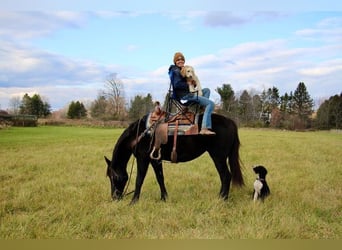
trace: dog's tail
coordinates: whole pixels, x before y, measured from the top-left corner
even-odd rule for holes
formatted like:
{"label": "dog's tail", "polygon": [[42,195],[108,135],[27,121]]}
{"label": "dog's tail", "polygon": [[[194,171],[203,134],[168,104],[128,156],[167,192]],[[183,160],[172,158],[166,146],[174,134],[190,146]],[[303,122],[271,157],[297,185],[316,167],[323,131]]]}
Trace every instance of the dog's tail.
{"label": "dog's tail", "polygon": [[232,121],[234,129],[233,137],[232,148],[229,155],[229,162],[230,168],[232,175],[232,180],[234,185],[241,186],[245,185],[241,168],[241,162],[239,154],[240,142],[237,129],[237,125]]}

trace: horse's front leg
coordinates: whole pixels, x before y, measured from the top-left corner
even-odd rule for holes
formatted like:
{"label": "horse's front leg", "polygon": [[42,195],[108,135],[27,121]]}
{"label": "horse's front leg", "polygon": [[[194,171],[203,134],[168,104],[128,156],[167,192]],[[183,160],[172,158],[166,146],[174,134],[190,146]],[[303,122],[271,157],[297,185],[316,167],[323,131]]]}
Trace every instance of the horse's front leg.
{"label": "horse's front leg", "polygon": [[140,197],[141,189],[142,186],[146,175],[149,163],[149,159],[148,158],[146,159],[137,159],[137,172],[135,188],[134,194],[132,199],[130,203],[132,205],[138,201]]}
{"label": "horse's front leg", "polygon": [[153,160],[151,163],[153,167],[155,174],[156,177],[160,188],[161,194],[161,199],[162,201],[166,201],[168,195],[167,192],[164,181],[163,169],[162,165],[162,161]]}

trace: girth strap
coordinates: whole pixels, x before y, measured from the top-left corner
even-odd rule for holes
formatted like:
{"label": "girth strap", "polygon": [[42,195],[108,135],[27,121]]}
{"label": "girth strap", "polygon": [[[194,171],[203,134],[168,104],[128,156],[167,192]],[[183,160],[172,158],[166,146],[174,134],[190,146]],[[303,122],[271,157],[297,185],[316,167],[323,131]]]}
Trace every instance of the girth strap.
{"label": "girth strap", "polygon": [[176,150],[177,144],[178,126],[178,120],[176,120],[174,133],[173,148],[171,154],[171,161],[172,163],[176,163],[177,161],[177,154]]}

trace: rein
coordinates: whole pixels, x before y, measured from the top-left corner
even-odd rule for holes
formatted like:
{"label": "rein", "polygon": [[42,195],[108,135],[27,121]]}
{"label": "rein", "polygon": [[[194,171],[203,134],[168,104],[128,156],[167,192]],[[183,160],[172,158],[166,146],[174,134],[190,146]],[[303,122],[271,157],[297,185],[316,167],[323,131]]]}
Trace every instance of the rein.
{"label": "rein", "polygon": [[[139,131],[140,125],[142,118],[140,118],[138,122],[137,132],[136,135],[135,139],[136,143],[134,146],[134,154],[136,154],[137,150],[137,146],[139,141],[143,138],[150,129],[151,127],[146,128],[143,133],[139,135]],[[130,173],[128,179],[128,181],[124,190],[123,195],[123,196],[127,196],[135,192],[135,190],[128,192],[127,192],[131,179],[133,171],[133,169],[135,161],[135,157],[134,156],[132,163]]]}
{"label": "rein", "polygon": [[[128,179],[128,181],[126,185],[125,189],[123,193],[123,196],[128,196],[130,194],[134,193],[135,190],[131,191],[127,193],[127,192],[130,182],[132,176],[133,170],[135,159],[135,157],[134,156],[132,163],[130,173]],[[141,119],[140,117],[138,124],[138,126],[136,136],[136,140],[137,142],[134,148],[134,153],[136,153],[138,141],[139,140],[144,136],[145,132],[145,130],[140,138],[139,134],[138,136],[139,130]]]}

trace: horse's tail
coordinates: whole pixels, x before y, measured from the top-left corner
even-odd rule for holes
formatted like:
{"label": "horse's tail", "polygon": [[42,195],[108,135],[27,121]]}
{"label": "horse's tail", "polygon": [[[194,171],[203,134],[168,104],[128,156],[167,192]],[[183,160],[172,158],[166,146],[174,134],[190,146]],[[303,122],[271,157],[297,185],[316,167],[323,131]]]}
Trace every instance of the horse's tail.
{"label": "horse's tail", "polygon": [[238,186],[242,186],[244,185],[244,181],[242,173],[240,156],[239,155],[240,142],[237,130],[237,127],[234,123],[235,127],[235,130],[233,142],[231,152],[230,150],[229,161],[230,168],[232,175],[232,180],[233,184]]}

